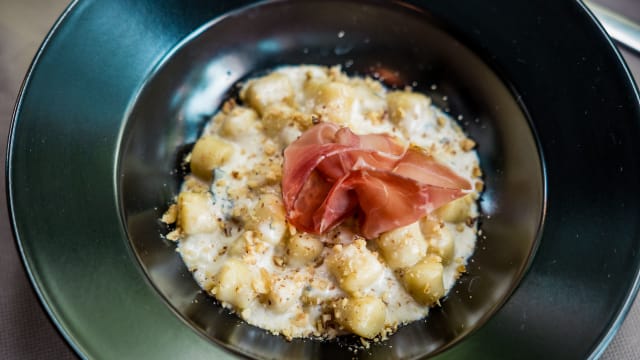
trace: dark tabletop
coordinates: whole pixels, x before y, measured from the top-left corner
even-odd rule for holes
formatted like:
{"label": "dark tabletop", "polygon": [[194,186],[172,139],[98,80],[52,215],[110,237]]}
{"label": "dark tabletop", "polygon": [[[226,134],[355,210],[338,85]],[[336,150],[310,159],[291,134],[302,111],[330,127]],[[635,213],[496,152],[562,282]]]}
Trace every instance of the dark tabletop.
{"label": "dark tabletop", "polygon": [[[11,231],[6,205],[0,208],[0,359],[75,359],[74,353],[59,334],[40,305],[22,266]],[[49,29],[67,5],[68,0],[0,0],[0,138],[7,139],[13,107],[23,78],[35,53]],[[606,360],[617,359],[640,359],[640,301],[636,301],[630,311],[626,320],[602,357]],[[595,1],[640,23],[640,0],[598,0]],[[636,79],[640,79],[640,57],[624,49],[620,49]],[[4,169],[5,157],[5,147],[3,144],[1,160]],[[5,190],[0,192],[1,202],[6,203]],[[2,186],[5,187],[5,180],[2,176]]]}

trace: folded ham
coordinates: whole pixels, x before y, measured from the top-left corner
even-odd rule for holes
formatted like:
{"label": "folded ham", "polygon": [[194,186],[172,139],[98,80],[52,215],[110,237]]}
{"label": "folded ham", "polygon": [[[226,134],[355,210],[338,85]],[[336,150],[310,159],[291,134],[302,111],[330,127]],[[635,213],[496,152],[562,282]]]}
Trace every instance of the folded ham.
{"label": "folded ham", "polygon": [[386,134],[355,135],[350,129],[330,123],[321,123],[308,130],[285,149],[282,185],[283,197],[288,221],[298,229],[309,233],[322,234],[337,226],[341,221],[357,212],[360,223],[360,234],[369,240],[384,232],[413,223],[435,209],[468,193],[471,189],[471,183],[415,146],[407,148],[393,137]]}

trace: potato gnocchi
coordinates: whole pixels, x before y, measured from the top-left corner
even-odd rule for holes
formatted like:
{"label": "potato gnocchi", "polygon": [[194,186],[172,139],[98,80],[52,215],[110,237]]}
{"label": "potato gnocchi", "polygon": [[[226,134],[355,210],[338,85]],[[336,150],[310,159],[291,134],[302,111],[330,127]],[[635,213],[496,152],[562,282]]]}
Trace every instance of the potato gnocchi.
{"label": "potato gnocchi", "polygon": [[[187,158],[191,172],[186,177],[179,195],[161,220],[176,226],[166,237],[178,242],[177,250],[201,287],[248,323],[289,338],[300,337],[332,338],[342,334],[351,333],[367,338],[390,335],[400,325],[423,318],[453,286],[474,249],[477,234],[478,198],[483,184],[474,142],[466,136],[456,122],[435,107],[429,97],[411,90],[389,91],[379,82],[370,78],[348,77],[337,67],[291,66],[280,68],[265,76],[250,80],[241,87],[239,103],[230,99],[209,122]],[[355,134],[386,133],[423,150],[470,181],[475,191],[445,205],[414,223],[383,233],[375,239],[366,240],[358,234],[356,220],[348,219],[324,235],[301,232],[287,222],[281,189],[283,150],[317,122],[330,122],[349,127]]]}

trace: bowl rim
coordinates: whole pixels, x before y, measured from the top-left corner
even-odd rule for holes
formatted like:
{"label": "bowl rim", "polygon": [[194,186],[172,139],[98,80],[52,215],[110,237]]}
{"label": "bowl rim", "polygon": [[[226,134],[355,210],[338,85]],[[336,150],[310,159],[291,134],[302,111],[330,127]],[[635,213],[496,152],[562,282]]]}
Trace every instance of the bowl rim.
{"label": "bowl rim", "polygon": [[21,84],[17,99],[12,112],[6,148],[5,164],[5,177],[6,181],[5,189],[12,236],[20,257],[22,267],[26,273],[32,290],[37,296],[39,306],[44,310],[47,315],[48,322],[54,326],[59,336],[63,338],[65,343],[68,348],[73,350],[77,355],[82,357],[83,353],[66,330],[58,320],[57,315],[53,307],[49,302],[30,264],[28,255],[18,232],[14,211],[14,202],[12,188],[11,166],[15,128],[23,100],[34,71],[40,59],[43,55],[49,43],[56,33],[58,29],[71,14],[80,0],[72,0],[65,8],[48,31],[38,48],[30,64]]}

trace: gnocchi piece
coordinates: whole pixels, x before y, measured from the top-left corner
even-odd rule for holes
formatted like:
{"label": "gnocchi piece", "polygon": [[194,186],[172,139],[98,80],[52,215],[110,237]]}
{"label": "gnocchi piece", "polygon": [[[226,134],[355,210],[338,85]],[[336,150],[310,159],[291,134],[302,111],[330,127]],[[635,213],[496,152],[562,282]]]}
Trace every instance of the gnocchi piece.
{"label": "gnocchi piece", "polygon": [[369,82],[363,80],[352,84],[355,92],[356,98],[362,102],[364,108],[369,109],[377,109],[384,110],[386,107],[386,100],[385,95],[382,91],[383,89],[378,88],[374,86]]}
{"label": "gnocchi piece", "polygon": [[286,255],[286,262],[289,266],[300,267],[307,265],[314,262],[322,252],[324,248],[324,243],[312,235],[307,233],[298,233],[290,237],[288,241]]}
{"label": "gnocchi piece", "polygon": [[431,214],[424,217],[419,220],[420,229],[425,239],[429,239],[435,236],[439,236],[440,230],[444,227],[444,223],[438,218]]}
{"label": "gnocchi piece", "polygon": [[285,104],[280,103],[269,106],[266,110],[262,118],[263,128],[266,134],[272,137],[280,135],[282,131],[288,127],[294,128],[298,130],[305,130],[312,126],[312,119],[310,115],[297,111],[293,108]]}
{"label": "gnocchi piece", "polygon": [[284,147],[285,147],[289,145],[301,136],[302,132],[296,127],[285,127],[281,133],[279,134],[279,138]]}
{"label": "gnocchi piece", "polygon": [[453,237],[450,231],[446,227],[442,227],[436,237],[434,236],[428,239],[429,246],[428,253],[438,255],[442,259],[442,263],[446,265],[450,264],[454,257],[455,245]]}
{"label": "gnocchi piece", "polygon": [[293,126],[294,124],[292,120],[294,110],[286,104],[282,104],[278,103],[268,107],[265,111],[262,118],[263,127],[266,134],[272,137],[278,135],[285,127],[289,125]]}
{"label": "gnocchi piece", "polygon": [[242,100],[246,102],[260,114],[263,114],[268,106],[277,103],[291,103],[293,99],[294,93],[293,88],[287,76],[279,73],[272,73],[266,76],[249,81],[246,88],[240,94]]}
{"label": "gnocchi piece", "polygon": [[191,171],[194,175],[203,180],[208,181],[212,180],[212,171],[216,168],[227,162],[232,155],[235,147],[229,142],[215,135],[202,136],[195,144],[191,153],[190,166]]}
{"label": "gnocchi piece", "polygon": [[361,292],[364,288],[370,285],[380,277],[383,271],[383,266],[378,260],[375,254],[368,250],[364,239],[358,239],[351,244],[345,245],[335,245],[326,258],[329,270],[336,279],[340,287],[345,291],[349,293],[354,294]]}
{"label": "gnocchi piece", "polygon": [[216,297],[220,301],[231,305],[240,310],[244,309],[250,306],[258,294],[253,287],[260,288],[261,276],[255,276],[247,265],[239,259],[233,258],[229,258],[216,275],[214,279],[214,285],[211,291]]}
{"label": "gnocchi piece", "polygon": [[287,279],[277,278],[270,281],[269,290],[267,297],[267,303],[269,307],[277,312],[282,313],[287,311],[298,304],[302,291],[302,287],[292,285]]}
{"label": "gnocchi piece", "polygon": [[373,338],[383,331],[386,317],[386,306],[379,298],[371,296],[357,298],[346,298],[338,300],[334,305],[334,315],[338,323],[350,332],[365,338]]}
{"label": "gnocchi piece", "polygon": [[438,256],[428,256],[422,261],[408,269],[402,275],[402,280],[405,287],[411,296],[418,302],[424,305],[431,305],[437,303],[440,298],[444,296],[445,293],[443,279],[443,266]]}
{"label": "gnocchi piece", "polygon": [[[247,231],[243,233],[229,245],[228,250],[228,254],[232,256],[240,257],[241,258],[246,255],[250,253],[249,245],[250,243],[249,239],[253,238],[253,232]],[[246,234],[250,232],[250,236]]]}
{"label": "gnocchi piece", "polygon": [[216,221],[212,205],[212,200],[209,193],[181,192],[178,198],[178,227],[181,229],[183,234],[188,235],[200,233],[210,233],[216,231],[219,227]]}
{"label": "gnocchi piece", "polygon": [[435,210],[435,214],[443,220],[447,222],[456,223],[460,223],[465,221],[470,215],[471,206],[474,202],[473,194],[469,194],[446,204]]}
{"label": "gnocchi piece", "polygon": [[261,239],[252,231],[245,231],[234,241],[230,244],[228,251],[230,255],[239,257],[249,264],[255,264],[258,257],[266,252],[269,248],[268,244]]}
{"label": "gnocchi piece", "polygon": [[418,221],[409,225],[392,230],[382,234],[376,241],[382,255],[389,266],[393,269],[403,268],[411,266],[415,264],[423,258],[427,254],[428,244],[421,232]]}
{"label": "gnocchi piece", "polygon": [[309,81],[305,91],[311,92],[314,103],[314,112],[318,114],[322,119],[339,124],[349,125],[355,96],[355,90],[349,85],[336,82],[325,82]]}
{"label": "gnocchi piece", "polygon": [[224,118],[221,123],[219,131],[221,135],[234,139],[237,139],[251,133],[252,130],[255,130],[261,127],[259,122],[257,113],[253,109],[242,107],[236,107],[228,114]]}
{"label": "gnocchi piece", "polygon": [[253,229],[259,233],[262,240],[272,244],[276,244],[280,243],[287,233],[287,226],[285,216],[285,210],[282,200],[277,196],[273,194],[263,194],[260,198],[256,206],[250,219],[251,223],[247,224],[247,228]]}
{"label": "gnocchi piece", "polygon": [[278,219],[284,220],[286,215],[285,214],[284,204],[281,198],[275,194],[269,193],[261,195],[254,212],[254,216],[258,221],[262,221],[268,219]]}
{"label": "gnocchi piece", "polygon": [[390,118],[394,123],[398,123],[405,119],[417,119],[426,112],[430,112],[431,99],[422,94],[403,91],[394,91],[387,94],[387,101],[389,109],[389,114]]}

